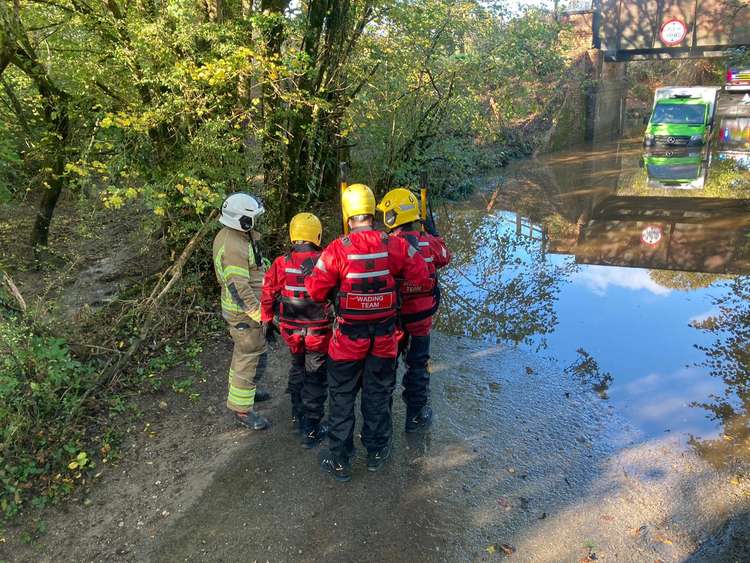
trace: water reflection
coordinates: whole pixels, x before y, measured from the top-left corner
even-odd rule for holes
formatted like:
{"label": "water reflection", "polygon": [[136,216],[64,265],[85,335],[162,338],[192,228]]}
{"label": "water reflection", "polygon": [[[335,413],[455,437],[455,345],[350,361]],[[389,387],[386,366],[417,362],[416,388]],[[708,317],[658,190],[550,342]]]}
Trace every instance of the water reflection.
{"label": "water reflection", "polygon": [[746,200],[729,200],[716,198],[640,197],[614,196],[607,199],[595,207],[588,222],[580,230],[578,240],[573,250],[577,263],[610,265],[712,273],[738,273],[750,269],[750,254],[744,241],[748,232],[748,214],[750,207]]}
{"label": "water reflection", "polygon": [[560,285],[573,269],[570,263],[554,264],[545,259],[544,230],[515,213],[503,212],[484,214],[469,210],[453,209],[443,236],[454,254],[451,267],[441,275],[443,304],[437,326],[447,333],[468,335],[479,338],[501,339],[519,343],[531,343],[534,336],[547,334],[554,330],[557,320],[554,303]]}
{"label": "water reflection", "polygon": [[607,392],[613,380],[611,373],[607,372],[602,372],[597,361],[584,348],[579,348],[577,351],[579,358],[573,363],[565,369],[565,372],[574,375],[583,383],[591,386],[594,391],[603,399],[608,399]]}
{"label": "water reflection", "polygon": [[686,150],[677,151],[665,150],[652,150],[644,154],[643,165],[647,174],[647,188],[699,189],[704,187],[706,173],[708,168],[704,157],[704,153]]}
{"label": "water reflection", "polygon": [[[690,443],[701,454],[716,465],[735,467],[750,460],[750,276],[739,276],[728,284],[729,292],[714,301],[714,311],[703,318],[694,320],[693,327],[712,336],[713,340],[709,345],[699,347],[706,354],[703,364],[712,376],[720,379],[723,384],[722,393],[710,395],[707,401],[693,403],[693,406],[705,409],[711,419],[721,423],[723,430],[720,437],[713,439],[703,439],[691,437]],[[750,245],[750,238],[746,244]]]}
{"label": "water reflection", "polygon": [[[704,362],[704,350],[717,346],[710,330],[696,330],[691,326],[713,320],[736,284],[747,282],[750,271],[750,177],[743,154],[745,123],[720,119],[725,139],[695,154],[653,150],[645,155],[639,139],[565,152],[514,164],[503,170],[501,178],[487,181],[488,191],[466,204],[448,209],[442,215],[446,240],[455,253],[455,262],[443,275],[444,303],[438,325],[443,331],[535,345],[542,342],[568,373],[606,397],[648,438],[667,431],[696,436],[691,443],[706,449],[715,447],[713,439],[723,424],[738,437],[750,418],[740,395],[750,402],[750,386],[731,389],[723,377],[713,377],[717,368]],[[726,330],[747,347],[749,336],[736,325]],[[729,391],[735,399],[718,400]],[[748,299],[747,292],[736,299]]]}

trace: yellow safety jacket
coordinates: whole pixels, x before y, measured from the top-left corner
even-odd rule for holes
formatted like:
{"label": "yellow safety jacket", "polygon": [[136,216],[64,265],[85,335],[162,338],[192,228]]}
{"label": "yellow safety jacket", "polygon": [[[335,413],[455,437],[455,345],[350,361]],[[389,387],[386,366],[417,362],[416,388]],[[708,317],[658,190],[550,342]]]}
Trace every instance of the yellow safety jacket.
{"label": "yellow safety jacket", "polygon": [[259,323],[261,316],[260,299],[264,274],[262,260],[257,244],[260,236],[255,230],[248,233],[224,227],[214,239],[213,248],[214,268],[221,290],[221,301],[223,318],[230,324],[247,323],[248,317]]}

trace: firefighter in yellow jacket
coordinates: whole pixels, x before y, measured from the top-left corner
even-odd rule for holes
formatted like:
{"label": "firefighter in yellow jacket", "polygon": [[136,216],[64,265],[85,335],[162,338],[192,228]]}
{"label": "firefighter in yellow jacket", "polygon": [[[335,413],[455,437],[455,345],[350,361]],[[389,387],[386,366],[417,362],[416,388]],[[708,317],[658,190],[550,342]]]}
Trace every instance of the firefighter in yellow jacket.
{"label": "firefighter in yellow jacket", "polygon": [[254,228],[257,217],[265,211],[259,199],[245,193],[236,193],[227,197],[223,204],[219,221],[224,226],[213,241],[213,253],[215,272],[221,288],[222,315],[228,324],[234,347],[229,374],[229,385],[227,407],[234,412],[238,423],[248,428],[259,430],[268,428],[271,422],[254,412],[254,403],[262,397],[256,396],[256,383],[260,375],[259,364],[266,350],[261,318],[260,298],[264,274],[258,244],[260,236]]}

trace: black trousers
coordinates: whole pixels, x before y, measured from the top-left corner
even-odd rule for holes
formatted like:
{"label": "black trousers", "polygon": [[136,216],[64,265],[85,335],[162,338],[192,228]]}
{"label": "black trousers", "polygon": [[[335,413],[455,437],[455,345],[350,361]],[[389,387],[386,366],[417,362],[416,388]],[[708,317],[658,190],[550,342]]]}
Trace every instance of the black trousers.
{"label": "black trousers", "polygon": [[335,361],[328,359],[328,374],[330,402],[329,425],[328,433],[330,450],[337,459],[348,457],[354,450],[353,438],[356,420],[355,415],[355,404],[358,391],[362,389],[361,410],[363,420],[362,443],[369,452],[378,451],[388,444],[392,435],[392,396],[396,381],[395,358],[384,358],[368,355],[364,359],[352,361]]}
{"label": "black trousers", "polygon": [[422,408],[428,404],[430,392],[430,376],[428,368],[428,363],[430,356],[430,335],[420,336],[409,335],[403,357],[406,365],[406,370],[402,380],[403,391],[402,398],[407,408],[407,418],[417,415]]}
{"label": "black trousers", "polygon": [[303,420],[303,429],[311,429],[323,419],[325,412],[325,403],[327,391],[327,368],[326,361],[327,357],[325,353],[308,351],[300,354],[292,354],[287,388],[286,392],[290,394],[293,415],[299,419]]}

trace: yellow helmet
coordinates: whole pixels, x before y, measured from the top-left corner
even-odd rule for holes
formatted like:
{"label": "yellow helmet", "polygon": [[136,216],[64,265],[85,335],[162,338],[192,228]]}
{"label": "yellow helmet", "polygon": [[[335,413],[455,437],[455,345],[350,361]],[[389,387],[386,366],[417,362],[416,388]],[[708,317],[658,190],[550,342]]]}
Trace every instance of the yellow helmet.
{"label": "yellow helmet", "polygon": [[384,223],[387,228],[392,229],[401,225],[420,220],[420,212],[419,203],[416,196],[409,190],[405,188],[394,188],[385,194],[377,208],[378,210],[383,212],[383,217]]}
{"label": "yellow helmet", "polygon": [[363,215],[375,215],[375,198],[373,193],[367,185],[361,184],[353,184],[346,187],[341,195],[342,210],[345,221],[354,216]]}
{"label": "yellow helmet", "polygon": [[303,212],[295,215],[290,221],[289,228],[290,238],[292,242],[297,241],[306,241],[314,244],[320,246],[322,237],[322,224],[318,217],[310,213]]}

